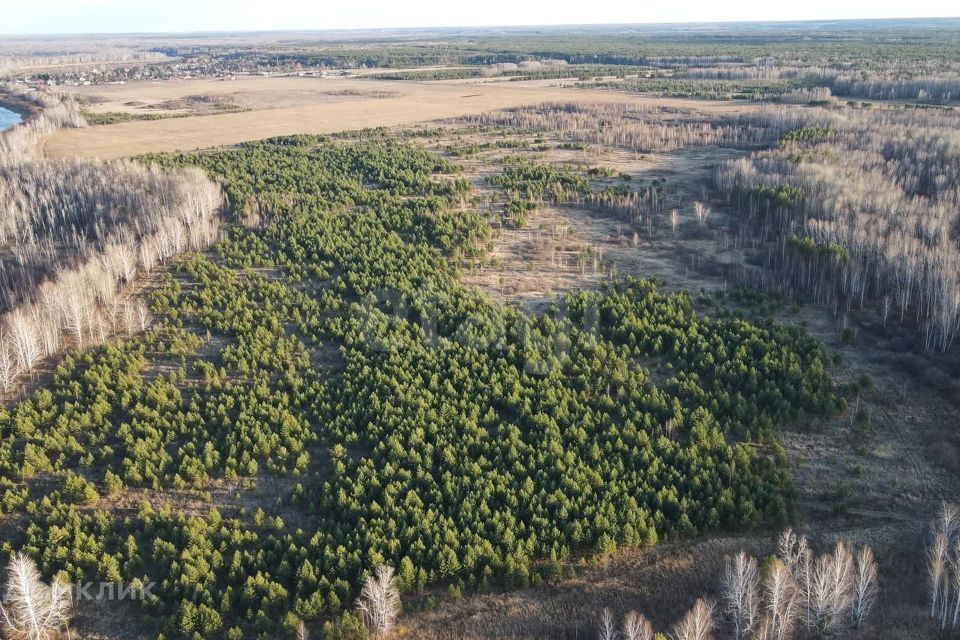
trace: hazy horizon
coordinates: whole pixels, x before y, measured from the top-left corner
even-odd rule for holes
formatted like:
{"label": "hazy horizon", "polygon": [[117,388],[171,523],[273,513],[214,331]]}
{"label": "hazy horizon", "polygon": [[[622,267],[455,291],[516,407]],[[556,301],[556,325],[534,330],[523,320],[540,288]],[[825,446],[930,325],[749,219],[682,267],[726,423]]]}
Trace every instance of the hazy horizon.
{"label": "hazy horizon", "polygon": [[957,16],[955,5],[941,0],[921,0],[910,4],[856,0],[839,5],[825,0],[815,0],[799,5],[774,5],[748,0],[720,6],[701,0],[664,6],[644,6],[620,0],[593,7],[579,3],[549,3],[542,1],[519,4],[493,0],[476,9],[432,0],[402,5],[379,0],[355,5],[341,5],[333,9],[297,0],[279,0],[270,4],[267,12],[261,3],[245,0],[230,3],[220,0],[200,4],[186,0],[171,0],[161,5],[137,6],[118,0],[38,0],[28,5],[20,5],[5,18],[0,36],[114,35],[173,33],[224,33],[301,32],[550,27],[671,25],[868,20],[950,19]]}
{"label": "hazy horizon", "polygon": [[522,33],[527,30],[548,30],[562,33],[579,29],[600,30],[606,28],[617,28],[655,31],[658,27],[673,30],[679,30],[685,27],[754,27],[787,25],[792,26],[846,24],[862,26],[866,23],[893,23],[956,22],[960,27],[960,16],[947,15],[877,18],[836,18],[785,20],[725,20],[674,22],[622,22],[574,23],[449,25],[388,27],[324,28],[218,29],[89,32],[13,33],[0,32],[0,38],[114,37],[139,36],[143,37],[169,35],[179,36],[300,34],[313,35],[371,34],[375,33],[396,34],[441,33],[446,36],[450,32],[483,33],[499,30]]}

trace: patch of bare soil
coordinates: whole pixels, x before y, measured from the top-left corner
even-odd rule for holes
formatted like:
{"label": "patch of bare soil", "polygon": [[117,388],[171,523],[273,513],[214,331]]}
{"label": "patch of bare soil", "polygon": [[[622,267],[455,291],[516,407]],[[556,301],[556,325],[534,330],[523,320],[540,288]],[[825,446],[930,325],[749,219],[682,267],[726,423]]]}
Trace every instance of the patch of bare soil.
{"label": "patch of bare soil", "polygon": [[[147,631],[143,624],[144,618],[141,608],[141,603],[137,601],[122,601],[106,599],[85,599],[74,603],[69,638],[77,638],[81,640],[113,640],[120,638],[127,640],[145,640],[156,636],[156,632]],[[97,586],[91,589],[91,597],[97,596]]]}
{"label": "patch of bare soil", "polygon": [[533,212],[524,228],[500,228],[492,253],[487,258],[465,272],[463,280],[486,291],[492,298],[503,301],[517,301],[533,306],[553,297],[558,293],[588,284],[595,285],[605,277],[600,270],[602,255],[596,245],[571,232],[573,219],[567,212],[556,207],[549,207]]}
{"label": "patch of bare soil", "polygon": [[833,368],[839,382],[851,382],[868,375],[875,387],[853,398],[846,413],[825,423],[817,420],[804,420],[784,434],[784,444],[795,466],[794,471],[802,502],[812,517],[826,505],[848,510],[855,518],[857,513],[877,513],[901,522],[918,522],[927,520],[942,500],[956,500],[960,492],[960,478],[957,474],[955,432],[960,423],[960,411],[939,390],[927,384],[904,365],[907,358],[925,360],[931,368],[944,357],[932,354],[893,354],[878,346],[875,334],[866,331],[851,341],[841,330],[849,324],[842,316],[818,305],[807,305],[781,316],[780,321],[800,324],[827,345],[838,361]]}

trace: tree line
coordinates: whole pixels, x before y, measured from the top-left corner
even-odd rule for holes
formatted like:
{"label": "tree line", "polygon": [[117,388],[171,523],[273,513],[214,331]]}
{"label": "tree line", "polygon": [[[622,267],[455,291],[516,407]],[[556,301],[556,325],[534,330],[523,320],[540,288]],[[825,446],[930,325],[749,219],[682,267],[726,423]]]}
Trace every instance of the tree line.
{"label": "tree line", "polygon": [[0,231],[0,394],[14,389],[19,378],[32,373],[39,362],[70,347],[80,348],[103,343],[110,334],[142,331],[151,323],[148,306],[123,294],[135,280],[182,251],[202,249],[217,237],[221,195],[220,188],[198,170],[165,170],[128,161],[102,162],[88,159],[50,160],[36,157],[35,148],[40,136],[56,128],[83,123],[74,103],[39,94],[42,112],[0,136],[0,207],[5,211]]}
{"label": "tree line", "polygon": [[778,148],[757,152],[746,158],[726,162],[717,169],[716,184],[744,214],[735,242],[760,248],[770,266],[786,277],[779,280],[787,295],[797,290],[842,309],[860,308],[873,302],[884,323],[911,319],[916,323],[928,349],[949,350],[960,327],[960,253],[954,236],[960,193],[960,141],[956,133],[956,116],[949,110],[779,109],[762,110],[753,117],[786,134]]}

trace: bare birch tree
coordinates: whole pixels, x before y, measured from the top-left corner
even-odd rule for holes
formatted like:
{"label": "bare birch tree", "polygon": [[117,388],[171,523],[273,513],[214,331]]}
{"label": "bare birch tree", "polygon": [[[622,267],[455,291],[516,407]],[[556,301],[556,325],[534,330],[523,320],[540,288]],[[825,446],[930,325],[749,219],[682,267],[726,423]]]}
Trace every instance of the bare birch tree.
{"label": "bare birch tree", "polygon": [[39,336],[36,330],[33,319],[21,310],[17,309],[9,314],[7,318],[7,324],[10,336],[16,352],[19,367],[21,371],[30,371],[43,354]]}
{"label": "bare birch tree", "polygon": [[701,202],[698,201],[693,203],[694,212],[698,220],[701,224],[705,223],[710,213],[711,209]]}
{"label": "bare birch tree", "polygon": [[869,616],[875,606],[878,595],[878,572],[875,557],[871,548],[865,544],[859,551],[856,558],[856,570],[854,578],[851,612],[851,625],[855,628],[859,628]]}
{"label": "bare birch tree", "polygon": [[949,544],[955,540],[960,529],[960,509],[956,504],[944,501],[942,502],[937,514],[936,522],[936,526],[938,530],[944,533]]}
{"label": "bare birch tree", "polygon": [[766,612],[764,619],[764,637],[774,640],[785,640],[791,637],[796,623],[798,611],[798,592],[796,582],[787,565],[778,559],[774,559],[770,567],[764,583],[765,608]]}
{"label": "bare birch tree", "polygon": [[618,640],[618,634],[615,619],[612,611],[608,608],[604,608],[601,613],[599,619],[599,623],[598,636],[599,640]]}
{"label": "bare birch tree", "polygon": [[834,568],[833,575],[833,584],[834,596],[842,610],[848,609],[851,605],[853,596],[855,575],[855,559],[847,544],[841,540],[836,543],[833,555]]}
{"label": "bare birch tree", "polygon": [[[951,627],[956,627],[958,622],[958,616],[960,616],[960,540],[956,540],[953,546],[953,550],[950,556],[950,572],[951,578],[950,583],[953,589],[953,610],[951,620]],[[949,594],[946,599],[949,605]]]}
{"label": "bare birch tree", "polygon": [[[960,189],[960,138],[954,117],[939,113],[901,113],[896,110],[837,110],[784,108],[761,110],[747,118],[756,125],[784,133],[806,127],[835,132],[722,163],[717,172],[717,184],[743,213],[736,242],[767,247],[764,258],[773,274],[751,283],[789,296],[802,293],[824,303],[852,308],[876,302],[878,314],[888,316],[891,307],[899,311],[901,323],[910,312],[927,349],[947,351],[960,333],[960,249],[952,232],[960,222],[957,200]],[[786,161],[788,155],[797,153],[798,145],[808,160],[795,163]]]}
{"label": "bare birch tree", "polygon": [[[116,312],[104,317],[103,309],[113,307],[124,286],[131,284],[139,272],[149,272],[157,264],[184,250],[204,248],[216,239],[223,192],[200,169],[168,169],[125,160],[106,162],[90,159],[50,160],[35,156],[36,140],[60,127],[85,125],[77,104],[43,96],[38,99],[43,112],[0,136],[0,274],[0,310],[8,313],[0,320],[17,360],[15,376],[7,366],[1,375],[8,389],[16,377],[34,369],[40,358],[53,355],[64,347],[83,348],[91,343],[102,343],[118,328],[130,330],[133,322],[118,323]],[[150,323],[149,314],[143,306],[134,314],[142,330]]]}
{"label": "bare birch tree", "polygon": [[747,555],[741,551],[728,561],[725,570],[722,586],[722,596],[726,614],[734,628],[734,638],[738,640],[748,637],[758,624],[760,612],[760,583],[756,559]]}
{"label": "bare birch tree", "polygon": [[836,632],[844,618],[846,602],[842,590],[838,590],[838,580],[843,580],[843,559],[838,557],[834,554],[827,554],[820,557],[816,560],[811,587],[811,627],[815,636],[820,637],[826,637]]}
{"label": "bare birch tree", "polygon": [[947,536],[941,531],[936,533],[933,542],[928,551],[928,580],[931,604],[931,617],[939,620],[942,627],[949,596],[949,577]]}
{"label": "bare birch tree", "polygon": [[712,640],[714,630],[713,607],[702,599],[698,599],[691,610],[686,614],[682,620],[673,627],[670,636],[671,640]]}
{"label": "bare birch tree", "polygon": [[0,327],[0,391],[6,392],[11,389],[19,373],[19,371],[16,354],[12,342],[4,333],[2,327]]}
{"label": "bare birch tree", "polygon": [[13,556],[7,565],[7,584],[3,602],[0,606],[4,629],[8,637],[26,640],[47,640],[57,637],[69,621],[71,598],[69,586],[56,581],[49,585],[45,584],[35,563],[30,557],[20,552]]}
{"label": "bare birch tree", "polygon": [[625,616],[623,624],[623,636],[624,640],[654,640],[655,636],[654,628],[648,619],[641,614],[635,611],[630,611]]}
{"label": "bare birch tree", "polygon": [[387,638],[394,629],[397,618],[400,612],[400,597],[394,569],[387,566],[380,566],[370,575],[366,579],[356,606],[360,612],[368,630],[374,638]]}
{"label": "bare birch tree", "polygon": [[137,320],[140,331],[146,331],[153,321],[152,315],[146,304],[142,301],[138,301],[135,307],[137,316]]}

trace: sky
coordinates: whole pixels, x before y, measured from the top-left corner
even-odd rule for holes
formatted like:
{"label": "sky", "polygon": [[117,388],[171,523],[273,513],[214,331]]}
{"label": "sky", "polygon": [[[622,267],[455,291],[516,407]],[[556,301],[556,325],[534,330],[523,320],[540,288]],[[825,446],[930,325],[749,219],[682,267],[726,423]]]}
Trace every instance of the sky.
{"label": "sky", "polygon": [[539,25],[789,20],[868,18],[946,17],[960,16],[960,4],[955,0],[815,0],[790,1],[776,0],[551,0],[137,0],[0,0],[0,34],[132,33],[137,32],[304,30],[463,26]]}

